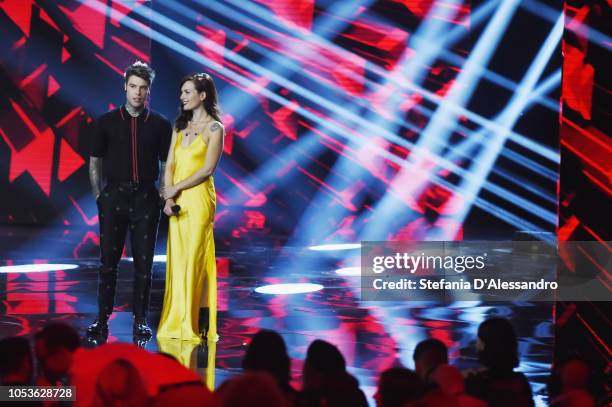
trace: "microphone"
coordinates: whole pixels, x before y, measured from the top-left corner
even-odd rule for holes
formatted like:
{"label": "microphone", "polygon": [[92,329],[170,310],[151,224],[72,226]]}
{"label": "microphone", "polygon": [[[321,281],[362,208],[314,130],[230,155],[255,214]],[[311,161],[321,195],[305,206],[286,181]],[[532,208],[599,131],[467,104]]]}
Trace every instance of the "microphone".
{"label": "microphone", "polygon": [[179,213],[181,209],[180,205],[173,205],[171,208],[172,211],[174,215],[178,215],[178,213]]}

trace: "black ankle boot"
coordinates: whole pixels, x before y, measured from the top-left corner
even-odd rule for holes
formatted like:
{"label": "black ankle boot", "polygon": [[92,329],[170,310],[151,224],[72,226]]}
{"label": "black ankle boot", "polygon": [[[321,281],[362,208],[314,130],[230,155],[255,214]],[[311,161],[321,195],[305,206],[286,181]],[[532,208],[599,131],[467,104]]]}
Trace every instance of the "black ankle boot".
{"label": "black ankle boot", "polygon": [[108,317],[98,316],[93,323],[89,325],[86,331],[87,336],[94,337],[108,336]]}
{"label": "black ankle boot", "polygon": [[134,319],[133,332],[133,336],[145,339],[151,338],[152,334],[152,330],[150,329],[148,325],[145,317],[135,317]]}

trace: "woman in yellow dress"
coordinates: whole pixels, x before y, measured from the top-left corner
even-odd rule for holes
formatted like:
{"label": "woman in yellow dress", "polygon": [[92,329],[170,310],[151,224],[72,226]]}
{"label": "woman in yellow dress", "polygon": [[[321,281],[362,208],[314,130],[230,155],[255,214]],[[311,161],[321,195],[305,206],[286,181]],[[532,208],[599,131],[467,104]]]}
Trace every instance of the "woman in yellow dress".
{"label": "woman in yellow dress", "polygon": [[[157,334],[157,338],[171,338],[200,342],[205,335],[208,341],[217,341],[216,314],[217,293],[215,251],[213,228],[216,205],[216,196],[213,175],[223,152],[223,130],[215,85],[210,75],[204,73],[184,77],[180,85],[180,114],[176,120],[165,171],[165,186],[162,195],[165,200],[164,213],[170,217],[167,248],[166,282],[162,313]],[[199,326],[207,310],[209,327]]]}

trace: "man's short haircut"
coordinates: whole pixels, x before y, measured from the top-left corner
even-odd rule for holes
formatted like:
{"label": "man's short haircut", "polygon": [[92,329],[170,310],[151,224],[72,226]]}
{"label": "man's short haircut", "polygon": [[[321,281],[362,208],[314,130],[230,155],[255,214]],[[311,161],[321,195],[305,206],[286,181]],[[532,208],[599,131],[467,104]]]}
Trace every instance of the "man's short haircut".
{"label": "man's short haircut", "polygon": [[422,341],[417,345],[414,351],[413,358],[415,362],[419,360],[424,357],[431,361],[435,362],[438,364],[448,364],[448,352],[447,348],[444,343],[436,339],[431,338]]}
{"label": "man's short haircut", "polygon": [[75,351],[80,345],[80,339],[75,329],[69,325],[59,322],[53,322],[46,325],[41,331],[36,334],[36,340],[42,341],[47,349],[54,351],[63,348],[65,348],[71,351]]}
{"label": "man's short haircut", "polygon": [[144,62],[140,61],[136,61],[125,69],[124,76],[126,84],[131,76],[136,76],[146,81],[150,85],[152,84],[155,77],[155,72],[149,65]]}

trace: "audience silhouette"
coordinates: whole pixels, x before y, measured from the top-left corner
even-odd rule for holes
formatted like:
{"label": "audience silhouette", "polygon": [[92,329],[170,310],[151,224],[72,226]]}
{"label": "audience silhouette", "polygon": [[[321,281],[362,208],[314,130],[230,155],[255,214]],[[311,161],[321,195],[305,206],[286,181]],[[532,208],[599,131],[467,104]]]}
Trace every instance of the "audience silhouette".
{"label": "audience silhouette", "polygon": [[[337,345],[316,338],[308,347],[302,370],[300,391],[297,383],[292,384],[291,360],[283,337],[275,331],[263,330],[256,333],[248,345],[242,361],[243,372],[225,381],[212,393],[199,376],[184,366],[172,355],[150,353],[131,344],[119,343],[104,344],[94,349],[81,348],[78,332],[68,324],[54,322],[47,325],[34,336],[34,359],[28,339],[21,337],[11,337],[0,340],[0,386],[46,385],[53,386],[83,385],[81,394],[85,397],[74,405],[103,406],[134,406],[175,407],[181,405],[232,407],[266,406],[273,407],[360,407],[369,405],[357,379],[347,370],[346,360]],[[447,346],[440,340],[429,338],[418,343],[413,354],[415,371],[401,366],[394,366],[381,372],[374,398],[378,407],[506,407],[530,407],[534,405],[531,387],[525,375],[517,370],[520,360],[517,334],[508,319],[493,317],[482,322],[478,328],[476,348],[480,367],[462,372],[449,363]],[[607,405],[606,392],[587,362],[577,356],[554,365],[548,384],[549,405],[557,407],[590,407]],[[157,366],[159,373],[151,372],[152,366]]]}

